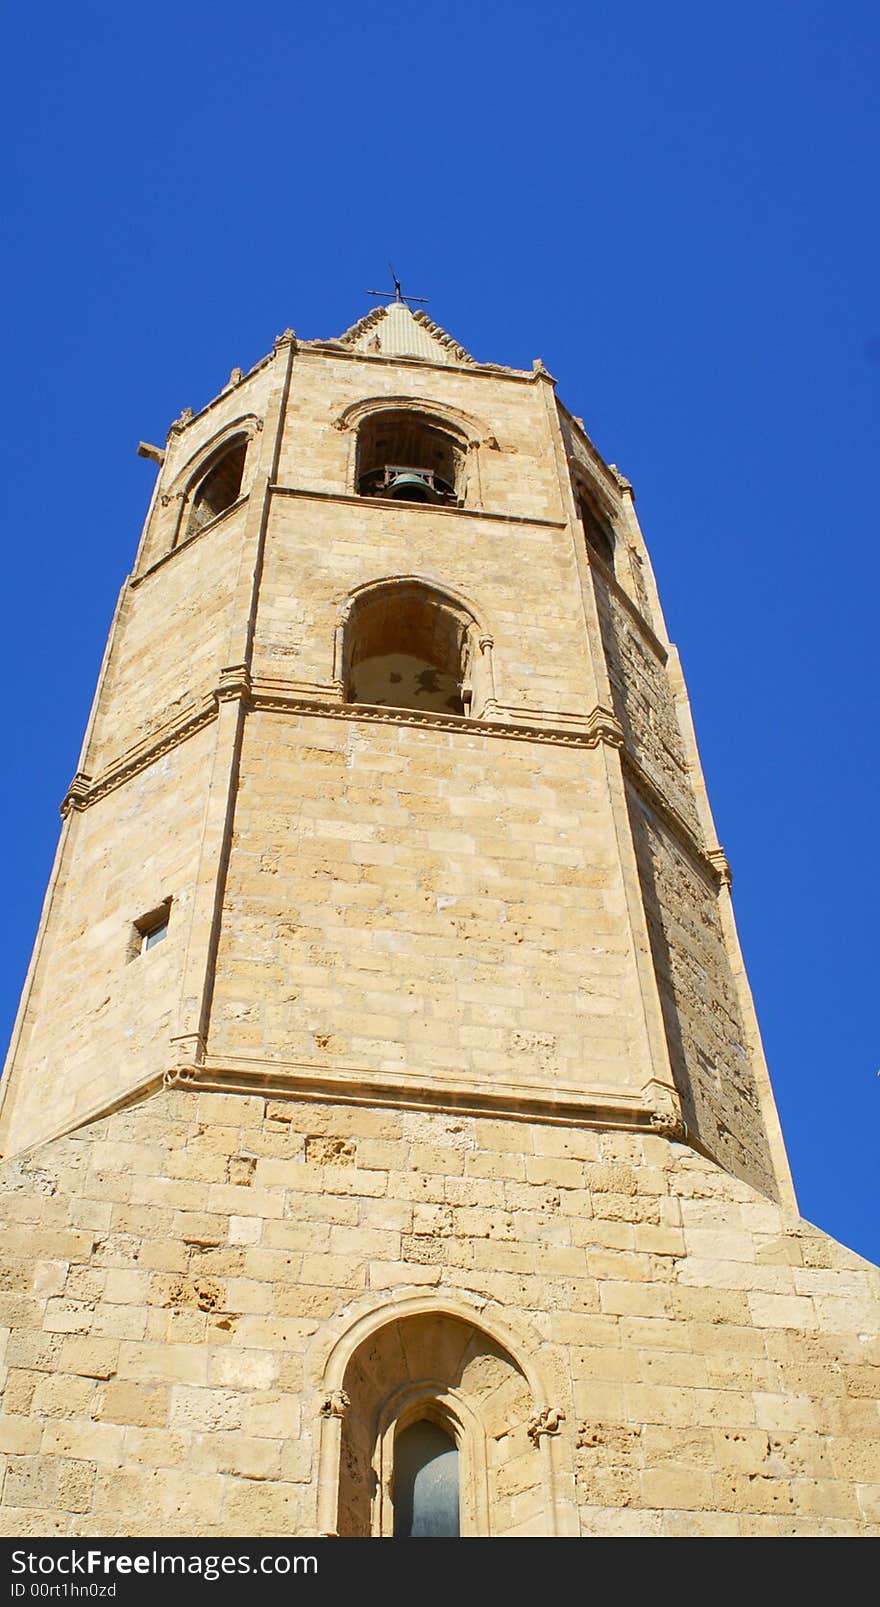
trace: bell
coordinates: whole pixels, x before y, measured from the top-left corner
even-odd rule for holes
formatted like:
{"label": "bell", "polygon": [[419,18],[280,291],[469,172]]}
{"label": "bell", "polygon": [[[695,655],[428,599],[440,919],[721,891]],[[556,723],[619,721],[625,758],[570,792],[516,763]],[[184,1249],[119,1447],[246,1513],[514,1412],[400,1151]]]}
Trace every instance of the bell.
{"label": "bell", "polygon": [[395,475],[387,489],[388,497],[400,500],[407,500],[417,502],[434,502],[438,500],[437,494],[429,483],[416,472],[406,471]]}

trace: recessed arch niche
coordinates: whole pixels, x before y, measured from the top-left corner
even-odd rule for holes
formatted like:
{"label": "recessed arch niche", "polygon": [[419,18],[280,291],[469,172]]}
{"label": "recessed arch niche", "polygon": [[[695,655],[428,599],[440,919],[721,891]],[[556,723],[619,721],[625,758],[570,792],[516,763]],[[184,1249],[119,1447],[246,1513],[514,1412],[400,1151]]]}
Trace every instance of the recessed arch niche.
{"label": "recessed arch niche", "polygon": [[349,1537],[395,1535],[395,1496],[401,1496],[397,1462],[403,1439],[414,1427],[430,1424],[456,1453],[460,1533],[464,1536],[553,1533],[546,1456],[528,1433],[536,1398],[525,1372],[508,1348],[477,1323],[455,1313],[438,1310],[389,1317],[387,1322],[367,1333],[348,1356],[334,1400],[338,1404],[339,1450],[335,1533]]}
{"label": "recessed arch niche", "polygon": [[494,704],[492,639],[482,631],[471,609],[441,587],[414,577],[402,577],[367,585],[351,599],[343,618],[340,673],[346,702],[478,719],[486,715]]}

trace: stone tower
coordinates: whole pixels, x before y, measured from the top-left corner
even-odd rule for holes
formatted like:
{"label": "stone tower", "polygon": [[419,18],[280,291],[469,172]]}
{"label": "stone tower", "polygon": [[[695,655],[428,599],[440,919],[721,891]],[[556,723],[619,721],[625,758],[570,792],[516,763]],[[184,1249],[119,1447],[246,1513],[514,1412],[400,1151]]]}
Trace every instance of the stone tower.
{"label": "stone tower", "polygon": [[2,1087],[4,1404],[0,1425],[4,1533],[390,1535],[455,1529],[475,1535],[880,1533],[877,1288],[872,1268],[798,1217],[680,673],[626,479],[602,460],[539,360],[530,373],[476,361],[428,318],[399,301],[373,312],[336,340],[300,342],[287,330],[266,358],[170,427],[144,535],[119,599]]}

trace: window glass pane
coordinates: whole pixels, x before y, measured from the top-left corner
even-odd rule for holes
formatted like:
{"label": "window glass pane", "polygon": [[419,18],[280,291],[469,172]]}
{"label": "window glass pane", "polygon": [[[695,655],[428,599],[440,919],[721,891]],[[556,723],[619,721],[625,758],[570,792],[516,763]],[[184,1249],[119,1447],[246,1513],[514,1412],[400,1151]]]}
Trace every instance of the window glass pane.
{"label": "window glass pane", "polygon": [[142,949],[145,951],[162,941],[166,936],[168,931],[168,924],[166,920],[164,923],[154,928],[144,935]]}
{"label": "window glass pane", "polygon": [[459,1454],[451,1436],[432,1422],[420,1419],[396,1436],[394,1456],[394,1537],[459,1537]]}

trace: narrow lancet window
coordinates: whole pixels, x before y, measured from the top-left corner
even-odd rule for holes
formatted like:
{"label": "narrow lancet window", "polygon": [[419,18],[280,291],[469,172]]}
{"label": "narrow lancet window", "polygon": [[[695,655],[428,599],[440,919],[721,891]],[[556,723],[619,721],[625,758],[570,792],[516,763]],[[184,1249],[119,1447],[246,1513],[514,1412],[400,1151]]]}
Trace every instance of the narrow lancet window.
{"label": "narrow lancet window", "polygon": [[394,1459],[394,1537],[460,1537],[459,1501],[459,1452],[451,1435],[431,1420],[420,1419],[398,1433],[395,1438]]}

